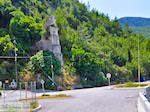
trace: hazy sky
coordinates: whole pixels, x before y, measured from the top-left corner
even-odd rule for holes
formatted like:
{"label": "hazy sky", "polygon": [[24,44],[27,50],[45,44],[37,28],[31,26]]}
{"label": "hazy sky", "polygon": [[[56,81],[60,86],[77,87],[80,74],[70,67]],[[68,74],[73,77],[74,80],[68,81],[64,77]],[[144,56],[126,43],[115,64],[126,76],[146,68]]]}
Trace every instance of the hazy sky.
{"label": "hazy sky", "polygon": [[134,17],[146,17],[150,18],[150,0],[79,0],[86,3],[89,2],[91,8],[95,8],[99,10],[99,12],[102,12],[109,15],[112,18],[116,17],[118,18],[127,16]]}

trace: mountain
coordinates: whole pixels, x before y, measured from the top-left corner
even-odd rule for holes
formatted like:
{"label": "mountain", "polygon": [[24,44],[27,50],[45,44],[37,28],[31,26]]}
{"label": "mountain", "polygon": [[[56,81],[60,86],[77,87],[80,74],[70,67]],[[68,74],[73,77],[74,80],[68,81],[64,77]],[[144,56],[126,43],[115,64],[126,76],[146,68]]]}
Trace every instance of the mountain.
{"label": "mountain", "polygon": [[150,32],[149,34],[150,30],[150,18],[135,17],[122,17],[124,18],[120,18],[119,21],[124,28],[125,26],[128,22],[129,27],[131,27],[133,31],[133,32],[141,34],[147,37],[150,37]]}
{"label": "mountain", "polygon": [[127,22],[129,26],[134,27],[139,27],[146,26],[150,26],[150,18],[134,17],[122,17],[124,18],[120,18],[119,21],[122,25],[123,26],[127,25],[126,24]]}

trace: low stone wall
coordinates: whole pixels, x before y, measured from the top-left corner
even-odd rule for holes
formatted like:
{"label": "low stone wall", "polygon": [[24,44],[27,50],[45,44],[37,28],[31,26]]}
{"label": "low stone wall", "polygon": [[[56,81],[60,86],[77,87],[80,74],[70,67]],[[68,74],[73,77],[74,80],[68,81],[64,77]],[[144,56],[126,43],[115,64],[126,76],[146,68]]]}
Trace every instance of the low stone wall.
{"label": "low stone wall", "polygon": [[150,112],[150,103],[143,93],[139,93],[138,104],[138,112]]}

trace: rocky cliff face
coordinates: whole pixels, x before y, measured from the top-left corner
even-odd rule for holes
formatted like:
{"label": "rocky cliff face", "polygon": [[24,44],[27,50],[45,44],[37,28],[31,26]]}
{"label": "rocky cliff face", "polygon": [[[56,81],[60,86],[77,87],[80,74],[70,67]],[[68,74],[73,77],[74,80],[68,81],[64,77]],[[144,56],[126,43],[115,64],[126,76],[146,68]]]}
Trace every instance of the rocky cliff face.
{"label": "rocky cliff face", "polygon": [[56,20],[55,16],[50,16],[47,21],[46,23],[46,27],[47,29],[48,35],[47,35],[39,41],[36,45],[36,46],[38,49],[39,50],[47,50],[53,52],[56,57],[60,60],[62,67],[63,65],[63,56],[61,51],[61,47],[59,38],[58,29],[56,24]]}

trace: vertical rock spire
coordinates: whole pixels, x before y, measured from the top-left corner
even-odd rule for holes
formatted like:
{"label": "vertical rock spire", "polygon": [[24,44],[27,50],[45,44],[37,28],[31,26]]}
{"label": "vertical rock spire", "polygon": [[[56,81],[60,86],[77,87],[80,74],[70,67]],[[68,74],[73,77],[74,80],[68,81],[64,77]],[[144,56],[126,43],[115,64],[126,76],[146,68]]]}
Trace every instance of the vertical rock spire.
{"label": "vertical rock spire", "polygon": [[48,39],[51,40],[51,44],[50,42],[51,46],[50,51],[54,53],[54,55],[60,60],[62,67],[63,65],[63,56],[61,51],[61,47],[59,38],[58,29],[56,23],[56,17],[54,16],[50,16],[47,21],[46,24],[47,32],[48,30],[49,35]]}
{"label": "vertical rock spire", "polygon": [[56,23],[56,17],[53,15],[51,16],[47,19],[47,21],[45,25],[47,30],[47,35],[41,39],[37,44],[36,42],[36,48],[39,50],[47,50],[53,52],[56,57],[60,60],[62,68],[63,66],[63,56],[61,51],[61,47],[59,38],[58,29]]}

